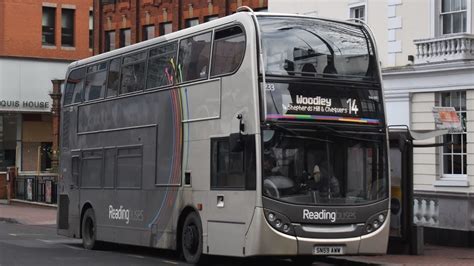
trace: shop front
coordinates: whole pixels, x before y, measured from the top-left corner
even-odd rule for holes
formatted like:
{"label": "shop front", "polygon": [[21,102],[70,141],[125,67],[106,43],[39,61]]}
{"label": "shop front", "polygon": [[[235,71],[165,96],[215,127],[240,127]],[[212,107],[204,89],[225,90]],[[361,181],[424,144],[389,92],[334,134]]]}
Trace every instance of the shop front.
{"label": "shop front", "polygon": [[49,203],[56,203],[56,197],[57,169],[53,169],[52,160],[52,146],[53,140],[52,123],[53,117],[51,112],[52,102],[50,95],[53,87],[51,80],[64,77],[67,65],[63,62],[3,58],[0,58],[0,69],[8,69],[0,72],[0,199],[16,199]]}

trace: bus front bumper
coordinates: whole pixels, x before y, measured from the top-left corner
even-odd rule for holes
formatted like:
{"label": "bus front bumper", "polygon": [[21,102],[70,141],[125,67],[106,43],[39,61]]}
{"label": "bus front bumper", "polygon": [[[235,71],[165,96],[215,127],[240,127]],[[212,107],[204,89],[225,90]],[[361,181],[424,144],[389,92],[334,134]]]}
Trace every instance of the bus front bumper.
{"label": "bus front bumper", "polygon": [[[390,220],[389,216],[379,229],[369,234],[358,237],[329,239],[303,238],[284,234],[272,228],[265,219],[263,209],[257,206],[252,222],[246,235],[245,248],[245,256],[283,256],[306,255],[329,255],[323,253],[315,254],[324,249],[317,249],[321,247],[330,247],[337,251],[341,250],[340,255],[373,254],[385,254],[387,250]],[[332,256],[338,254],[328,254]]]}

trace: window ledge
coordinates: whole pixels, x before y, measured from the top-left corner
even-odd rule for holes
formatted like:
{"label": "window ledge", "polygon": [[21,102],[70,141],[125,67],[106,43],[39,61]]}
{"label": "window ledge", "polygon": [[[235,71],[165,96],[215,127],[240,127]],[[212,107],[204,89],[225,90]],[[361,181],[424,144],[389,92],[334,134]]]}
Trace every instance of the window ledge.
{"label": "window ledge", "polygon": [[44,44],[43,43],[42,48],[47,49],[56,49],[57,47],[53,45],[50,45]]}
{"label": "window ledge", "polygon": [[442,178],[438,180],[435,181],[433,185],[436,187],[469,187],[469,181],[467,180],[467,176],[461,176],[463,177],[458,177],[454,178],[452,177]]}
{"label": "window ledge", "polygon": [[74,51],[77,49],[73,46],[61,46],[61,50]]}

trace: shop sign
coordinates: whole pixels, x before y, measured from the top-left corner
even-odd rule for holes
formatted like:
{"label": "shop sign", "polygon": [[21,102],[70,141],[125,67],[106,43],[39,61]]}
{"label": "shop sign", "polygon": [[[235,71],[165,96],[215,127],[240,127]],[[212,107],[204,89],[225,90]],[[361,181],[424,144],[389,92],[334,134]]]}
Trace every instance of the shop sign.
{"label": "shop sign", "polygon": [[47,101],[33,101],[25,100],[21,101],[17,100],[6,100],[0,99],[0,108],[5,109],[3,108],[10,109],[27,109],[40,110],[49,109],[51,104]]}

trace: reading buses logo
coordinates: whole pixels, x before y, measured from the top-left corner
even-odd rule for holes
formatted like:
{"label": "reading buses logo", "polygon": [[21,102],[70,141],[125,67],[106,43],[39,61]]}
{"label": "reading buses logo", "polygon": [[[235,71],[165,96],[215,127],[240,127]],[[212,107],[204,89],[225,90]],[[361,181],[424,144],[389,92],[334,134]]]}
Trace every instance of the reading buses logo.
{"label": "reading buses logo", "polygon": [[324,209],[318,212],[316,211],[312,212],[307,209],[303,209],[303,219],[316,220],[330,220],[331,222],[335,222],[336,220],[336,212],[328,212]]}
{"label": "reading buses logo", "polygon": [[108,213],[109,219],[114,220],[121,220],[126,221],[124,222],[129,225],[130,221],[137,221],[139,222],[144,220],[144,218],[143,214],[144,210],[137,210],[125,209],[122,205],[118,208],[114,208],[111,204],[108,207]]}
{"label": "reading buses logo", "polygon": [[120,206],[120,208],[116,209],[111,205],[109,205],[109,219],[116,220],[123,220],[127,221],[124,223],[129,224],[130,220],[130,210],[128,209],[124,209],[123,206]]}
{"label": "reading buses logo", "polygon": [[303,209],[303,219],[312,220],[328,220],[333,223],[337,220],[342,221],[346,220],[349,221],[354,221],[357,217],[356,212],[350,211],[335,212],[335,211],[331,212],[324,209],[320,211],[311,211],[307,209]]}

